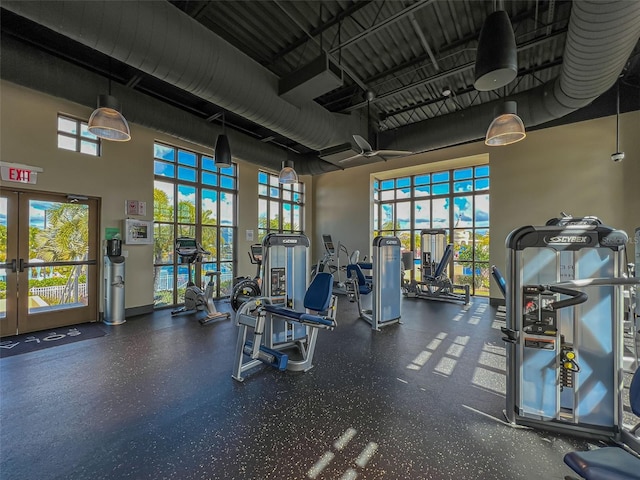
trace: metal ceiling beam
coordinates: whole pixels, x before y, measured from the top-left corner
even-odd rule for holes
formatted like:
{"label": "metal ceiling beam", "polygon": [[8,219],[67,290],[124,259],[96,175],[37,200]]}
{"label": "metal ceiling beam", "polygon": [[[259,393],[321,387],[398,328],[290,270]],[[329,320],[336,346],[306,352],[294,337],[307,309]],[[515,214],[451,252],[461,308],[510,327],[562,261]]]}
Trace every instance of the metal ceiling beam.
{"label": "metal ceiling beam", "polygon": [[[380,120],[385,120],[390,117],[439,102],[450,97],[438,97],[440,98],[431,99],[420,102],[386,113],[380,114]],[[552,61],[539,66],[524,69],[518,72],[517,78],[521,78],[527,75],[551,68],[558,66],[562,64],[562,56]],[[475,91],[475,87],[471,86],[456,92],[452,95],[458,96]]]}
{"label": "metal ceiling beam", "polygon": [[414,14],[412,13],[410,16],[410,20],[414,30],[420,41],[420,42],[431,60],[436,70],[436,71],[440,71],[440,68],[433,52]]}
{"label": "metal ceiling beam", "polygon": [[[351,77],[353,81],[365,91],[369,90],[368,89],[367,85],[360,79],[358,75],[345,65],[340,63],[331,53],[331,51],[327,51],[327,55],[337,64],[340,65],[341,69]],[[322,44],[309,32],[306,29],[299,21],[282,6],[278,0],[274,0],[274,2],[282,11],[286,15],[315,43],[322,48]]]}
{"label": "metal ceiling beam", "polygon": [[373,0],[363,0],[355,3],[328,21],[315,27],[309,33],[305,32],[305,36],[299,38],[271,57],[264,65],[268,67],[272,65],[276,61],[301,46],[308,41],[309,34],[314,37],[322,33],[329,28],[340,22],[344,19],[351,16],[356,12],[371,3]]}
{"label": "metal ceiling beam", "polygon": [[[375,103],[385,98],[391,97],[415,88],[425,85],[429,85],[435,82],[463,72],[471,69],[475,67],[475,62],[469,62],[452,69],[437,74],[426,79],[420,80],[378,95],[372,101]],[[518,52],[541,45],[555,38],[561,34],[564,34],[566,30],[564,29],[553,33],[554,34],[538,39],[527,42],[517,47]],[[347,113],[367,106],[367,102],[364,101],[341,110],[341,113]]]}
{"label": "metal ceiling beam", "polygon": [[379,23],[374,25],[369,28],[364,30],[356,35],[329,50],[330,54],[349,46],[363,39],[372,34],[393,24],[408,15],[434,2],[436,0],[423,0],[404,9]]}

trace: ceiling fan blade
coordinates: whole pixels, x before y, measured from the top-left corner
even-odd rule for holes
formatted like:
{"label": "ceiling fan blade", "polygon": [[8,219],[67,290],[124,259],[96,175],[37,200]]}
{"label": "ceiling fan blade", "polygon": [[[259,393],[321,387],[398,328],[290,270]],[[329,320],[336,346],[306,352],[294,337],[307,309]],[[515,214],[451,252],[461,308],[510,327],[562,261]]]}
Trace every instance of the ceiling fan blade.
{"label": "ceiling fan blade", "polygon": [[344,163],[355,160],[361,158],[365,158],[365,156],[361,154],[359,154],[343,159],[339,160],[338,163]]}
{"label": "ceiling fan blade", "polygon": [[363,152],[362,153],[370,152],[373,150],[371,146],[362,136],[358,135],[353,135],[353,138],[355,142],[360,148]]}
{"label": "ceiling fan blade", "polygon": [[372,152],[373,155],[390,156],[405,156],[414,154],[415,153],[410,151],[388,150],[380,150],[378,151]]}

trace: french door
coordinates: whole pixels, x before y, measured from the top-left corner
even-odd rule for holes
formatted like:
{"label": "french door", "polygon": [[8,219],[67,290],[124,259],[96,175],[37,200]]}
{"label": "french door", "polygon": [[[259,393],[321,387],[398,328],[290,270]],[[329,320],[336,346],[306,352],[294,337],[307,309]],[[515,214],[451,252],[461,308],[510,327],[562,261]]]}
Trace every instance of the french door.
{"label": "french door", "polygon": [[93,321],[98,320],[98,224],[99,200],[90,198],[12,189],[4,186],[0,194],[0,337]]}

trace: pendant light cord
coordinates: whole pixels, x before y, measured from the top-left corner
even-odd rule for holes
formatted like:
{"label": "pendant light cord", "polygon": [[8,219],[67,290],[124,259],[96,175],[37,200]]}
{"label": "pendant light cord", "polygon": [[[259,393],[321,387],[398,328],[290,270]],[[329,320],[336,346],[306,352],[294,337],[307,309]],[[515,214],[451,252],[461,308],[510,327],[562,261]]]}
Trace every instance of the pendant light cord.
{"label": "pendant light cord", "polygon": [[619,125],[620,103],[620,83],[618,80],[617,85],[617,92],[616,113],[616,152],[619,152]]}

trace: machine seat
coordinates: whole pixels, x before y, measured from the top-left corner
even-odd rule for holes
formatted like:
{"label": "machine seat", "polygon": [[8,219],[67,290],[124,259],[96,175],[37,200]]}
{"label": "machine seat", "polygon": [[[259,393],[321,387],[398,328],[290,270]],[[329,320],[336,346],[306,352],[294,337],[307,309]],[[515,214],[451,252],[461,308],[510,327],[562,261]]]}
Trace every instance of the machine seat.
{"label": "machine seat", "polygon": [[446,268],[450,261],[453,254],[453,248],[452,244],[448,244],[438,265],[435,271],[433,276],[426,276],[424,280],[434,280],[441,276],[444,272]]}
{"label": "machine seat", "polygon": [[314,278],[306,291],[303,303],[306,310],[317,312],[317,314],[311,314],[276,305],[264,305],[264,310],[270,313],[297,321],[309,325],[316,325],[326,327],[335,327],[335,322],[322,315],[328,310],[333,292],[333,276],[327,272],[318,272]]}
{"label": "machine seat", "polygon": [[[635,479],[640,480],[640,458],[619,447],[606,447],[594,450],[577,452],[571,452],[565,455],[564,462],[585,480],[628,480]],[[632,411],[636,416],[640,416],[640,367],[634,373],[629,390],[629,400]],[[631,432],[637,431],[638,425]]]}
{"label": "machine seat", "polygon": [[567,465],[584,478],[590,480],[621,480],[640,479],[640,459],[621,448],[615,447],[606,447],[594,450],[581,452],[571,452],[564,456],[564,460]]}
{"label": "machine seat", "polygon": [[372,286],[367,280],[362,270],[358,264],[351,264],[347,266],[347,278],[351,279],[355,278],[357,281],[359,293],[362,295],[366,295],[372,292]]}

